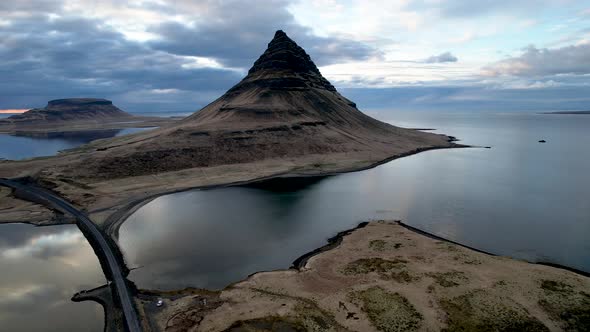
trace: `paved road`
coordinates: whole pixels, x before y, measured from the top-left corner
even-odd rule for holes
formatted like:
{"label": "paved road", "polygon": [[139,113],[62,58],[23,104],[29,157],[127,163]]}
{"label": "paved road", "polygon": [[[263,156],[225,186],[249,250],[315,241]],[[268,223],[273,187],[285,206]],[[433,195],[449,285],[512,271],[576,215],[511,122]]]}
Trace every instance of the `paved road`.
{"label": "paved road", "polygon": [[6,179],[0,179],[0,185],[16,189],[26,193],[49,204],[54,208],[71,214],[77,219],[78,227],[85,231],[85,236],[91,236],[96,244],[100,245],[100,251],[95,254],[101,254],[104,261],[108,263],[108,268],[116,290],[115,296],[118,296],[123,312],[125,319],[126,327],[129,332],[137,332],[141,331],[141,327],[135,307],[132,295],[130,293],[126,283],[126,279],[122,272],[117,259],[107,241],[104,235],[92,221],[88,217],[62,198],[54,194],[36,187],[25,185]]}

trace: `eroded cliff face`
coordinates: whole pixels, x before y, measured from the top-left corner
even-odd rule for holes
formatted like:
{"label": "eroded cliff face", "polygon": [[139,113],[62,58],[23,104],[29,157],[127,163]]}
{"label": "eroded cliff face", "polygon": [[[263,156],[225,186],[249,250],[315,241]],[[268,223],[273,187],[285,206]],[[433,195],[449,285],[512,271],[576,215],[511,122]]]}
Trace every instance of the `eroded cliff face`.
{"label": "eroded cliff face", "polygon": [[119,178],[168,172],[194,168],[248,163],[266,160],[298,160],[304,157],[309,160],[339,155],[334,160],[342,159],[378,161],[417,149],[451,146],[446,136],[403,129],[376,120],[360,112],[354,103],[344,97],[324,78],[307,53],[282,31],[277,31],[267,49],[254,64],[245,78],[219,98],[198,112],[176,124],[141,134],[102,141],[85,148],[83,161],[78,165],[61,170],[65,175],[83,178]]}
{"label": "eroded cliff face", "polygon": [[0,121],[0,125],[45,125],[62,122],[75,121],[98,121],[106,119],[131,117],[131,115],[114,106],[112,102],[105,99],[83,98],[73,98],[71,99],[61,99],[49,101],[45,108],[36,109],[32,109],[22,114],[14,115]]}

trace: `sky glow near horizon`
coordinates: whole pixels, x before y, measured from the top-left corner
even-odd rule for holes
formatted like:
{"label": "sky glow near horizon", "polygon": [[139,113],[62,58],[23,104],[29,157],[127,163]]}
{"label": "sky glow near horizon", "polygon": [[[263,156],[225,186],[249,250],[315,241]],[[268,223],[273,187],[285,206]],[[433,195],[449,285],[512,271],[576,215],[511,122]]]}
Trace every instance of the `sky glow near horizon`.
{"label": "sky glow near horizon", "polygon": [[[488,108],[506,107],[504,97],[514,101],[509,108],[520,109],[529,99],[531,108],[554,109],[590,108],[590,20],[590,2],[569,0],[508,0],[485,1],[451,0],[406,0],[394,1],[326,0],[300,1],[274,0],[249,2],[239,1],[140,0],[136,1],[50,0],[23,0],[0,4],[0,72],[6,77],[0,84],[0,109],[23,109],[43,106],[49,99],[73,97],[105,97],[130,111],[176,111],[197,110],[220,95],[243,77],[251,65],[263,51],[277,29],[282,29],[310,54],[324,75],[341,91],[353,90],[361,107],[378,108],[394,106],[411,109],[429,109],[443,104],[460,109],[484,105]],[[390,91],[390,100],[382,105],[371,103],[376,89],[382,96],[385,90]],[[494,103],[494,95],[503,99],[501,104]]]}
{"label": "sky glow near horizon", "polygon": [[0,114],[14,114],[23,113],[27,111],[29,109],[1,109],[0,112]]}

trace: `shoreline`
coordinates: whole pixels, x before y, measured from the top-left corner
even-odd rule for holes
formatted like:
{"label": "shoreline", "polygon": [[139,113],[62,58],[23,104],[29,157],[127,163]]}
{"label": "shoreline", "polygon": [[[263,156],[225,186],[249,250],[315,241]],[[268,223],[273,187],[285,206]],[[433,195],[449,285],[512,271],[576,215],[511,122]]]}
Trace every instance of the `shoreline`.
{"label": "shoreline", "polygon": [[[275,179],[288,179],[324,177],[360,171],[370,169],[400,158],[432,150],[459,148],[482,148],[482,147],[453,144],[453,146],[424,148],[417,149],[390,157],[370,165],[358,168],[350,168],[342,171],[317,174],[312,174],[304,172],[284,172],[245,181],[238,181],[186,188],[153,194],[128,203],[111,214],[102,225],[102,229],[118,248],[118,234],[120,226],[135,212],[142,207],[160,196],[193,190],[208,190],[227,187],[253,184]],[[368,225],[370,222],[362,222],[354,228],[342,231],[329,238],[326,245],[314,249],[297,258],[289,269],[299,271],[305,267],[309,260],[323,253],[336,249],[341,245],[343,238]],[[419,229],[396,220],[397,224],[414,233],[455,245],[494,257],[498,257],[498,255],[456,242]],[[529,264],[549,266],[556,269],[568,271],[589,278],[590,273],[566,266],[554,263],[540,262],[533,262],[511,258],[512,260],[525,262]],[[284,271],[283,269],[268,271],[256,271],[246,278],[232,283],[223,288],[220,292],[231,290],[235,285],[245,282],[256,275]],[[27,223],[35,226],[42,226],[32,223]],[[94,213],[99,212],[95,210],[87,213]],[[182,293],[183,289],[174,292]],[[16,221],[12,223],[26,223]],[[106,208],[106,212],[112,208]],[[155,290],[158,294],[160,291]]]}
{"label": "shoreline", "polygon": [[[422,235],[434,240],[442,241],[468,249],[473,251],[479,253],[495,257],[506,257],[513,260],[522,261],[531,264],[541,265],[567,271],[586,277],[590,277],[590,272],[589,272],[564,265],[556,263],[537,261],[537,262],[520,259],[514,257],[501,255],[486,251],[451,240],[423,230],[409,225],[400,220],[394,220],[393,222],[417,234]],[[352,233],[369,225],[373,221],[363,221],[356,226],[339,232],[335,235],[327,239],[327,243],[304,254],[295,259],[289,269],[300,270],[304,269],[308,261],[313,257],[336,248],[342,243],[343,238]],[[282,268],[277,270],[265,271],[260,271],[252,273],[250,276],[262,272],[282,271]],[[232,283],[238,283],[240,281]]]}
{"label": "shoreline", "polygon": [[21,137],[41,137],[50,135],[65,134],[73,135],[99,131],[114,130],[120,130],[128,128],[141,128],[162,127],[176,122],[180,119],[173,117],[159,117],[137,116],[133,116],[119,119],[106,119],[108,121],[100,122],[89,120],[77,120],[69,122],[58,122],[46,124],[8,124],[0,123],[0,134]]}
{"label": "shoreline", "polygon": [[[107,217],[103,223],[102,228],[113,240],[118,241],[120,227],[132,214],[145,205],[159,197],[194,190],[209,190],[227,187],[249,185],[279,178],[288,179],[334,176],[349,173],[358,172],[374,168],[392,161],[398,159],[429,151],[447,149],[470,148],[486,148],[475,146],[453,143],[456,139],[450,135],[449,139],[450,146],[442,146],[423,148],[419,148],[403,153],[395,155],[369,165],[357,168],[349,168],[338,171],[313,174],[314,173],[300,173],[288,171],[253,179],[248,180],[191,187],[176,189],[168,191],[157,192],[145,197],[140,197],[132,200]],[[89,213],[95,213],[100,211],[89,211]]]}
{"label": "shoreline", "polygon": [[[570,271],[477,251],[399,222],[381,220],[362,223],[329,239],[328,244],[303,255],[293,263],[300,267],[256,272],[215,292],[190,288],[173,291],[149,291],[153,296],[140,302],[145,308],[152,306],[155,298],[164,300],[164,308],[153,312],[146,319],[160,330],[176,326],[184,329],[213,330],[225,330],[229,327],[253,326],[275,322],[309,330],[319,321],[327,325],[324,330],[353,330],[360,331],[383,330],[382,325],[397,326],[411,317],[415,324],[391,330],[476,330],[490,324],[498,327],[493,330],[515,329],[542,331],[583,329],[589,323],[583,319],[588,311],[590,279]],[[193,299],[195,293],[202,293],[200,297],[219,304],[212,308],[205,308]],[[374,307],[386,303],[383,308]]]}

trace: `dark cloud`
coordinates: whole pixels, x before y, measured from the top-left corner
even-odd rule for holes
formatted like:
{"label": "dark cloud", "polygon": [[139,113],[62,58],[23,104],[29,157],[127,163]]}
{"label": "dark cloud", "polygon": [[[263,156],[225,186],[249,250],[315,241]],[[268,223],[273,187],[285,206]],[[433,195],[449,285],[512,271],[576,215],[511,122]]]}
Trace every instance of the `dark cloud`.
{"label": "dark cloud", "polygon": [[[288,1],[274,0],[253,11],[250,3],[239,1],[189,1],[179,0],[173,3],[158,4],[146,3],[141,9],[151,9],[173,15],[178,11],[189,12],[195,20],[190,27],[174,22],[164,22],[148,29],[160,37],[157,42],[145,43],[132,41],[99,20],[62,14],[63,1],[24,1],[1,2],[0,11],[11,15],[8,24],[0,25],[0,68],[0,108],[26,108],[44,106],[49,99],[73,97],[97,97],[108,98],[127,111],[154,111],[165,110],[194,111],[210,102],[241,79],[249,67],[263,51],[277,29],[283,29],[309,52],[319,65],[341,61],[365,59],[378,54],[375,50],[361,43],[341,38],[316,37],[309,29],[296,23],[293,16],[287,10]],[[199,66],[191,56],[208,57],[235,69]]]}
{"label": "dark cloud", "polygon": [[204,23],[192,22],[192,26],[174,22],[165,23],[149,30],[162,38],[149,44],[154,48],[177,54],[207,57],[213,57],[228,66],[237,67],[249,67],[264,50],[276,30],[282,29],[311,55],[316,64],[323,65],[352,60],[365,60],[373,56],[380,56],[378,51],[362,43],[337,37],[317,37],[307,28],[297,24],[294,17],[287,9],[288,2],[280,0],[268,1],[265,6],[259,6],[253,11],[251,3],[242,1],[211,2],[207,8],[207,15],[216,18]]}
{"label": "dark cloud", "polygon": [[576,75],[583,75],[590,74],[590,44],[582,44],[553,49],[538,49],[534,46],[530,46],[526,48],[521,56],[509,58],[490,65],[484,68],[484,73],[491,76],[508,75],[527,77],[532,77],[569,74]]}
{"label": "dark cloud", "polygon": [[458,58],[451,53],[449,52],[445,52],[438,55],[432,56],[426,59],[425,62],[428,63],[438,63],[457,62]]}
{"label": "dark cloud", "polygon": [[[169,2],[142,2],[125,8],[148,10],[174,17],[181,16],[184,20],[162,21],[148,29],[159,38],[145,43],[130,40],[103,21],[77,16],[65,11],[63,0],[0,1],[0,76],[0,108],[23,108],[44,106],[49,99],[73,97],[99,97],[113,100],[116,105],[130,112],[153,111],[194,111],[209,103],[241,79],[248,68],[264,50],[275,30],[282,29],[308,52],[319,66],[352,60],[361,61],[382,55],[366,44],[340,36],[326,37],[316,36],[310,29],[299,24],[288,10],[289,0],[270,0],[253,8],[251,3],[243,1],[207,1],[177,0]],[[578,75],[588,73],[588,44],[553,50],[528,48],[522,56],[505,60],[486,68],[488,74],[498,76],[505,74],[525,76]],[[438,10],[447,15],[477,14],[497,10],[504,6],[519,9],[532,8],[537,1],[451,1],[436,2],[413,1],[410,6],[417,8]],[[212,58],[227,68],[199,66],[191,56]],[[437,63],[458,61],[455,56],[448,52],[428,58],[425,62]],[[542,82],[556,82],[556,86],[562,84],[563,78],[543,77]],[[88,0],[88,8],[92,8],[92,1]]]}
{"label": "dark cloud", "polygon": [[[50,99],[69,97],[102,97],[111,99],[120,106],[138,110],[154,110],[161,106],[158,102],[150,104],[124,99],[127,94],[134,91],[144,91],[174,89],[198,92],[194,98],[186,98],[186,104],[178,104],[192,111],[200,105],[194,103],[203,92],[210,91],[220,92],[228,88],[240,79],[241,73],[219,69],[195,67],[191,60],[161,51],[153,50],[142,44],[126,40],[123,35],[107,28],[102,28],[100,22],[82,18],[63,18],[51,19],[43,14],[14,20],[7,26],[0,27],[0,75],[4,78],[0,83],[0,108],[17,107],[21,108],[42,106]],[[167,103],[172,96],[159,94],[163,104]],[[205,105],[209,100],[198,101]]]}

